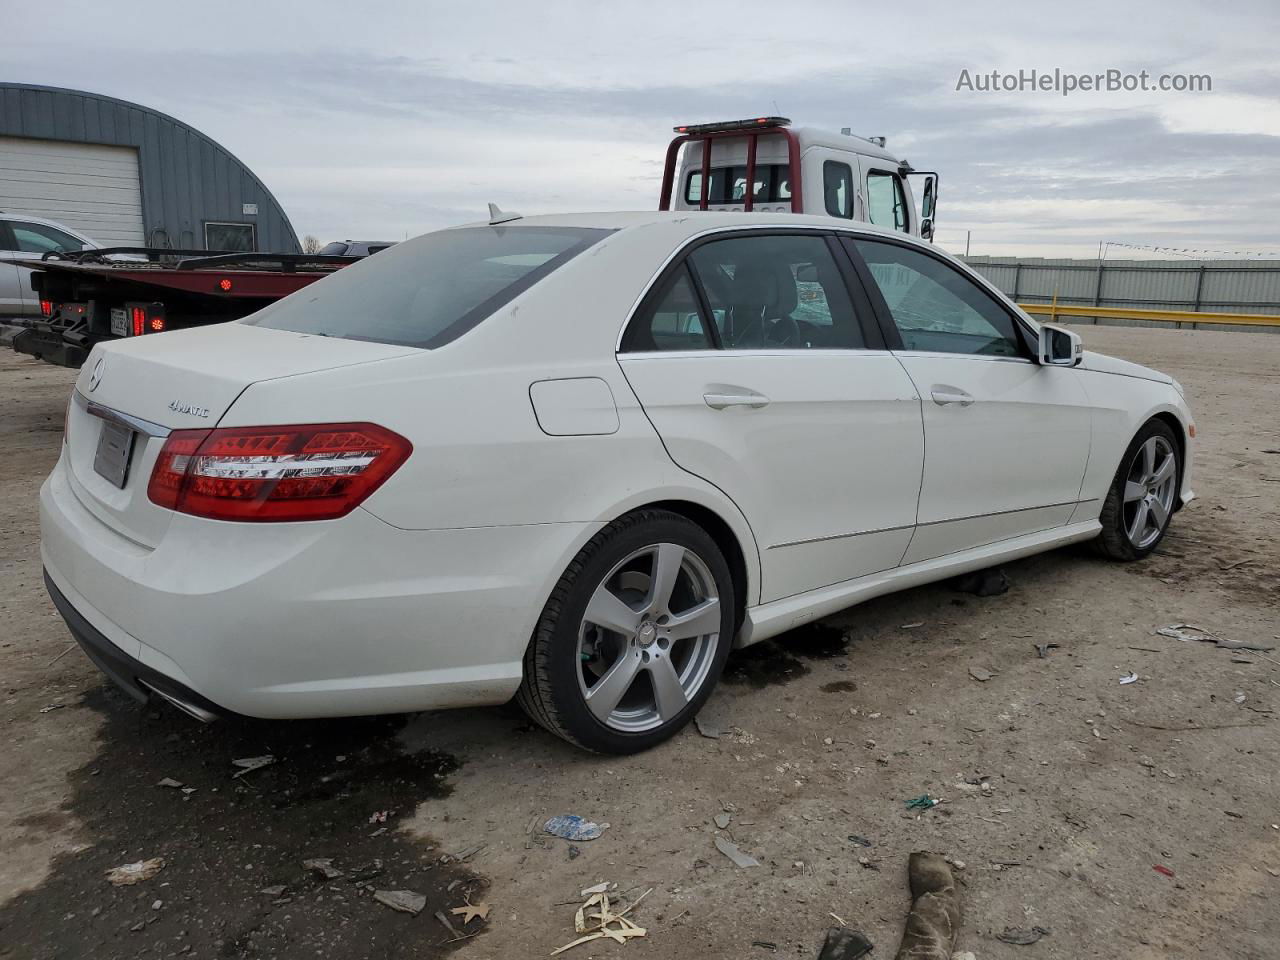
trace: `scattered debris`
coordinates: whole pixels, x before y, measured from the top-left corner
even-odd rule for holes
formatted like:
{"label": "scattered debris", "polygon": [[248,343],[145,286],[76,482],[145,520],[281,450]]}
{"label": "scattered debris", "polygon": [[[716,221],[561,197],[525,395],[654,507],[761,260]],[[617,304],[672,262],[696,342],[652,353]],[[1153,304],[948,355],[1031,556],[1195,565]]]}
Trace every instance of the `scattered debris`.
{"label": "scattered debris", "polygon": [[873,950],[873,945],[865,935],[858,931],[841,927],[829,929],[817,960],[857,960],[868,955]]}
{"label": "scattered debris", "polygon": [[719,836],[715,836],[714,841],[716,848],[737,866],[743,868],[757,867],[761,864],[756,859],[741,851],[737,845]]}
{"label": "scattered debris", "polygon": [[1132,684],[1137,682],[1139,678],[1137,674],[1132,672],[1121,678],[1118,682],[1122,685]]}
{"label": "scattered debris", "polygon": [[612,884],[607,881],[603,881],[593,886],[588,887],[580,891],[580,898],[586,898],[597,893],[603,893],[616,886],[616,884]]}
{"label": "scattered debris", "polygon": [[106,878],[114,885],[132,885],[152,878],[166,865],[163,856],[122,865],[106,871]]}
{"label": "scattered debris", "polygon": [[1060,648],[1060,644],[1053,642],[1048,642],[1044,643],[1036,643],[1035,648],[1040,659],[1046,659],[1048,656],[1048,650]]}
{"label": "scattered debris", "polygon": [[449,932],[451,938],[457,939],[463,936],[452,924],[446,915],[441,911],[436,911],[433,915],[436,920]]}
{"label": "scattered debris", "polygon": [[[646,936],[646,930],[624,916],[637,906],[654,888],[650,888],[623,910],[617,913],[612,912],[607,892],[593,894],[577,911],[575,917],[575,932],[581,936],[551,952],[553,956],[585,943],[607,938],[624,945],[628,939]],[[596,908],[594,912],[589,912],[592,907]]]}
{"label": "scattered debris", "polygon": [[709,719],[705,719],[700,715],[696,715],[694,719],[695,726],[699,734],[704,737],[714,739],[719,739],[721,732],[720,728]]}
{"label": "scattered debris", "polygon": [[730,813],[722,812],[714,816],[714,822],[719,829],[726,829],[729,825],[732,818]]}
{"label": "scattered debris", "polygon": [[369,824],[377,824],[386,823],[390,811],[384,810],[380,811],[376,811],[371,814],[368,821]]}
{"label": "scattered debris", "polygon": [[1175,874],[1173,870],[1161,864],[1153,865],[1153,870],[1167,877],[1174,878]]}
{"label": "scattered debris", "polygon": [[264,755],[258,756],[231,760],[233,765],[241,769],[233,775],[232,779],[237,779],[244,776],[249,773],[275,763],[277,759],[272,755]]}
{"label": "scattered debris", "polygon": [[[444,863],[457,862],[462,862],[468,859],[487,846],[487,842],[478,842],[462,849],[458,853],[444,855],[441,859]],[[601,829],[608,826],[608,824],[603,824]]]}
{"label": "scattered debris", "polygon": [[157,782],[157,786],[162,787],[176,789],[183,789],[183,783],[172,778],[166,777]]}
{"label": "scattered debris", "polygon": [[570,844],[567,849],[568,859],[573,860],[581,855],[581,849],[575,845]]}
{"label": "scattered debris", "polygon": [[450,913],[455,916],[460,916],[464,918],[461,921],[464,926],[469,923],[472,919],[478,918],[482,920],[486,920],[491,907],[487,903],[472,904],[467,902],[464,906],[451,909]]}
{"label": "scattered debris", "polygon": [[152,902],[151,907],[152,911],[159,911],[163,906],[163,900],[157,899]]}
{"label": "scattered debris", "polygon": [[777,944],[773,942],[760,940],[755,940],[751,942],[753,947],[759,947],[773,952],[777,952]]}
{"label": "scattered debris", "polygon": [[1030,929],[1007,927],[1000,933],[996,935],[997,939],[1003,942],[1015,945],[1029,945],[1035,943],[1045,936],[1049,935],[1050,929],[1033,925]]}
{"label": "scattered debris", "polygon": [[898,960],[949,960],[959,931],[960,919],[959,902],[951,869],[941,855],[924,851],[910,854],[908,868],[909,884],[913,902],[905,923],[903,937],[896,956]]}
{"label": "scattered debris", "polygon": [[953,578],[951,585],[952,590],[969,594],[980,597],[987,597],[1005,594],[1009,588],[1008,579],[1003,569],[998,567],[975,571]]}
{"label": "scattered debris", "polygon": [[1223,813],[1230,817],[1237,819],[1243,819],[1244,815],[1240,812],[1229,810],[1224,809]]}
{"label": "scattered debris", "polygon": [[286,890],[286,885],[274,885],[260,889],[259,893],[273,898],[277,898],[283,895]]}
{"label": "scattered debris", "polygon": [[920,621],[916,622],[913,622],[900,625],[900,629],[906,630],[915,629],[920,627],[924,625],[924,621]]}
{"label": "scattered debris", "polygon": [[302,869],[318,874],[328,880],[338,879],[344,876],[344,871],[334,867],[332,858],[314,858],[302,861]]}
{"label": "scattered debris", "polygon": [[859,846],[866,847],[872,847],[874,842],[867,838],[854,834],[848,836],[849,841]]}
{"label": "scattered debris", "polygon": [[970,666],[968,671],[970,676],[974,679],[980,682],[985,682],[991,679],[995,674],[994,672],[980,667]]}
{"label": "scattered debris", "polygon": [[1270,652],[1275,646],[1265,646],[1244,641],[1230,640],[1219,636],[1204,628],[1184,623],[1180,623],[1158,628],[1154,633],[1184,642],[1190,641],[1212,643],[1218,648],[1230,650],[1249,650],[1259,652]]}
{"label": "scattered debris", "polygon": [[543,828],[546,833],[572,841],[589,841],[600,837],[605,829],[610,826],[607,822],[599,824],[577,815],[558,815],[550,818],[545,822]]}
{"label": "scattered debris", "polygon": [[907,809],[928,809],[940,803],[940,799],[933,798],[927,793],[907,799],[905,802]]}
{"label": "scattered debris", "polygon": [[66,705],[60,702],[56,702],[47,705],[39,709],[39,714],[46,714],[56,710],[64,708]]}
{"label": "scattered debris", "polygon": [[866,857],[859,857],[858,860],[859,865],[865,869],[876,871],[880,870],[879,861],[870,859]]}

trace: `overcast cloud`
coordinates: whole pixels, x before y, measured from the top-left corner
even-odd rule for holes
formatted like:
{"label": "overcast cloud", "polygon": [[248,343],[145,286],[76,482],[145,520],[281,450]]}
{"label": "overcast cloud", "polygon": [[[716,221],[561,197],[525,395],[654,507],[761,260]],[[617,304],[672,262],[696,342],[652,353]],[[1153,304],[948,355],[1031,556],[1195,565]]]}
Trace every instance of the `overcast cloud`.
{"label": "overcast cloud", "polygon": [[[298,3],[35,4],[1,0],[0,79],[80,88],[135,101],[172,114],[219,141],[253,169],[281,201],[300,236],[394,239],[481,216],[486,200],[526,213],[654,208],[664,153],[672,124],[779,112],[800,122],[886,137],[893,152],[942,175],[939,241],[960,251],[970,230],[973,252],[1092,256],[1100,241],[1280,252],[1275,200],[1280,174],[1280,62],[1275,53],[1280,7],[1273,3],[912,4],[767,2],[699,3]],[[1079,74],[1118,70],[1212,75],[1212,92],[985,93],[955,90],[960,74],[1056,69]]]}

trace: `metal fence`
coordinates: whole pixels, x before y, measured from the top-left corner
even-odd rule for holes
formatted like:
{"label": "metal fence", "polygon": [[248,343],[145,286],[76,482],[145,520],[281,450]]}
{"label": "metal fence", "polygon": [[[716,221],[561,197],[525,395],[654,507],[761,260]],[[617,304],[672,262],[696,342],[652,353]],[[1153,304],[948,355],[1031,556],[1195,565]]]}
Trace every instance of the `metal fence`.
{"label": "metal fence", "polygon": [[[1093,260],[970,256],[965,261],[1014,300],[1025,305],[1054,303],[1071,309],[1071,314],[1080,314],[1085,307],[1097,307],[1123,310],[1265,315],[1280,315],[1280,260]],[[1111,318],[1083,315],[1070,318],[1077,322],[1099,322],[1132,326],[1158,325],[1151,319]],[[1214,328],[1280,331],[1278,326],[1235,325],[1218,319]],[[1177,326],[1197,327],[1195,320],[1177,319]]]}

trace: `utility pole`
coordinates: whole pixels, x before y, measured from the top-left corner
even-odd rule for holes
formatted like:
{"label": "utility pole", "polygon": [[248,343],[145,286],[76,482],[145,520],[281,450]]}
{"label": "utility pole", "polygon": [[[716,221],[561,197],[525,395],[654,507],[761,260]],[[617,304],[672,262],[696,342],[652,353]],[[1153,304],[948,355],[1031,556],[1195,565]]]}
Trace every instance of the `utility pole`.
{"label": "utility pole", "polygon": [[971,230],[966,230],[966,244],[965,255],[966,259],[969,255],[970,249],[970,242]]}

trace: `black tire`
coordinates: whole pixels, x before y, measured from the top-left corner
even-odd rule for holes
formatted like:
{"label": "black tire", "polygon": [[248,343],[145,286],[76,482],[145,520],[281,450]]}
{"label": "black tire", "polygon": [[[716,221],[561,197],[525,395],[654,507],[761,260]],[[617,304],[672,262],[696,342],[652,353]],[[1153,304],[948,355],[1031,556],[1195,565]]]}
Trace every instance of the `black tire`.
{"label": "black tire", "polygon": [[[1128,562],[1144,558],[1158,546],[1166,534],[1177,504],[1182,468],[1179,445],[1172,429],[1164,420],[1153,419],[1147,422],[1137,433],[1126,450],[1105,499],[1099,518],[1103,528],[1093,543],[1097,552],[1112,560]],[[1135,459],[1139,451],[1154,437],[1162,438],[1175,460],[1173,501],[1155,538],[1140,544],[1131,538],[1126,520],[1124,494]]]}
{"label": "black tire", "polygon": [[[550,732],[582,748],[599,753],[628,754],[644,751],[670,738],[688,723],[708,698],[720,676],[732,644],[737,602],[729,566],[717,544],[705,530],[684,516],[664,510],[646,509],[625,516],[607,525],[586,544],[562,575],[546,604],[525,655],[523,680],[515,699],[530,718]],[[638,732],[617,730],[598,719],[588,707],[579,679],[584,669],[581,630],[589,601],[617,565],[636,552],[656,544],[675,544],[694,554],[711,574],[720,603],[720,624],[714,648],[704,655],[705,676],[683,710],[656,728]]]}

